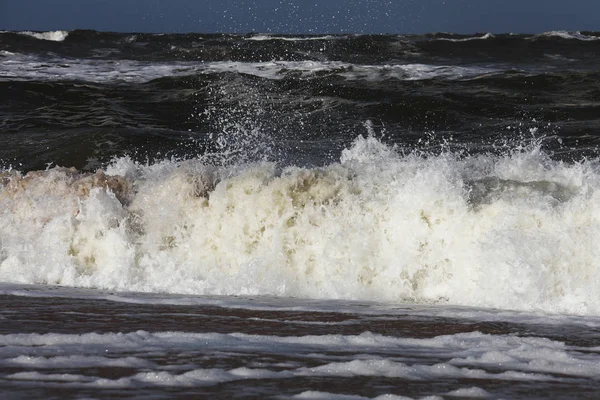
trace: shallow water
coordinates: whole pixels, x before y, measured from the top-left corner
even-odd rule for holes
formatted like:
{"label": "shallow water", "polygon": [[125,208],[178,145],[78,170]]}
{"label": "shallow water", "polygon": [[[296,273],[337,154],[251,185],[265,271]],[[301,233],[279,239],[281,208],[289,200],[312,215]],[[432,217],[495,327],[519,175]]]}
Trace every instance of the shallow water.
{"label": "shallow water", "polygon": [[216,297],[113,293],[62,288],[3,284],[1,297],[0,377],[6,398],[42,397],[47,398],[180,398],[194,396],[225,398],[392,398],[396,396],[446,398],[595,398],[598,384],[600,353],[600,319],[531,314],[471,308],[278,298]]}

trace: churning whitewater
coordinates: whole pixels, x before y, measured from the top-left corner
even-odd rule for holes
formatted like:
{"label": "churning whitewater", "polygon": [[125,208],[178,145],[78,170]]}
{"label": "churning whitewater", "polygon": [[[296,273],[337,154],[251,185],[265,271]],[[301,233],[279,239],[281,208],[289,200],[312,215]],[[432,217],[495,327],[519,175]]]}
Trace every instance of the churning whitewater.
{"label": "churning whitewater", "polygon": [[56,167],[24,174],[8,170],[1,175],[0,198],[0,281],[87,287],[124,291],[157,291],[174,293],[224,295],[271,295],[326,299],[354,299],[393,302],[436,303],[521,310],[600,315],[598,249],[596,239],[600,233],[600,174],[598,161],[567,163],[552,160],[536,144],[500,156],[484,155],[461,157],[448,151],[434,156],[417,152],[408,153],[370,136],[357,138],[351,147],[343,151],[339,161],[320,167],[281,167],[271,162],[239,163],[216,166],[199,159],[140,164],[124,156],[96,174]]}

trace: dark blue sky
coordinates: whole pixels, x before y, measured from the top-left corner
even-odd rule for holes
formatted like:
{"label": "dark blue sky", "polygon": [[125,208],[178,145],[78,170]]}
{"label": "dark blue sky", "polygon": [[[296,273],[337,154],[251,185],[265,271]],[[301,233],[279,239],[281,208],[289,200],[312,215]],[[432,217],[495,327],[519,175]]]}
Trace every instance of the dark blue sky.
{"label": "dark blue sky", "polygon": [[223,32],[326,33],[358,33],[491,32],[536,33],[554,30],[600,30],[600,0],[350,0],[99,0],[0,0],[0,30],[68,30],[76,28],[126,32]]}

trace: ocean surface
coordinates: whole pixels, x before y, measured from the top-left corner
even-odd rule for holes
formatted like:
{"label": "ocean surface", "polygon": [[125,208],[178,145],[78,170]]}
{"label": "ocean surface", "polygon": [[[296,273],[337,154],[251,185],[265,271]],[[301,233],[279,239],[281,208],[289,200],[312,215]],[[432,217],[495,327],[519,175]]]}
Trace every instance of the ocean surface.
{"label": "ocean surface", "polygon": [[600,377],[600,32],[557,32],[535,34],[319,35],[127,34],[77,30],[48,32],[0,32],[0,390],[2,399],[181,398],[341,399],[598,398]]}

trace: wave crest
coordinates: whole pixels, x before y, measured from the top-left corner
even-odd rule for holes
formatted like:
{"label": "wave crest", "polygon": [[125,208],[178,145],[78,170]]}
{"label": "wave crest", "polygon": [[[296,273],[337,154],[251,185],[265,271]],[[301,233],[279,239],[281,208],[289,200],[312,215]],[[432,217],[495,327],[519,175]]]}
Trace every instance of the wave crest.
{"label": "wave crest", "polygon": [[0,204],[5,211],[0,218],[0,280],[21,283],[43,283],[111,289],[205,294],[264,295],[427,303],[438,302],[475,306],[600,315],[598,253],[595,239],[600,233],[600,177],[595,161],[569,165],[548,160],[540,151],[521,151],[505,156],[458,157],[448,152],[436,156],[402,155],[372,137],[360,138],[343,153],[341,162],[318,168],[289,167],[281,169],[271,162],[214,167],[197,160],[140,165],[123,158],[105,170],[91,175],[60,167],[24,175],[6,171],[0,181]]}

